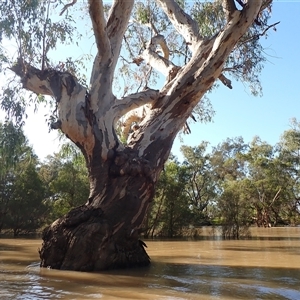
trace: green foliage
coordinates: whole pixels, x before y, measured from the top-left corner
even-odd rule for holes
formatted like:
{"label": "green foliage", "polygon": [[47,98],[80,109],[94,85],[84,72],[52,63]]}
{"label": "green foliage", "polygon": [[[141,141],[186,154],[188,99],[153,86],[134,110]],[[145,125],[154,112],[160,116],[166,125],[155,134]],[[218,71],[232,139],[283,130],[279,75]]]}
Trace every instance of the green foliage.
{"label": "green foliage", "polygon": [[286,178],[286,188],[290,193],[289,209],[286,211],[292,224],[296,224],[299,219],[300,211],[300,123],[295,119],[291,119],[291,129],[284,132],[278,145],[278,150],[279,154],[278,159],[279,162],[282,167],[282,171]]}
{"label": "green foliage", "polygon": [[[10,122],[5,122],[4,124],[0,123],[0,161],[1,167],[0,172],[0,176],[5,176],[6,173],[19,161],[21,156],[24,155],[24,145],[28,144],[21,127],[16,127]],[[27,147],[25,146],[26,150],[25,151],[26,153]]]}
{"label": "green foliage", "polygon": [[200,26],[200,35],[203,36],[211,37],[218,33],[225,25],[225,21],[226,21],[224,13],[222,7],[221,1],[195,1],[191,11],[192,12],[192,16],[197,22]]}
{"label": "green foliage", "polygon": [[300,224],[300,179],[299,175],[300,161],[300,123],[292,119],[291,129],[284,132],[279,143],[273,146],[256,137],[248,144],[240,137],[226,140],[212,149],[211,153],[208,152],[208,145],[205,141],[196,147],[182,146],[181,149],[184,159],[182,163],[171,157],[160,178],[151,211],[147,217],[144,224],[148,229],[145,235],[150,236],[160,235],[169,237],[179,235],[189,227],[194,227],[216,223],[222,226],[222,234],[224,238],[233,238],[237,239],[249,236],[249,227],[254,225],[264,227]]}
{"label": "green foliage", "polygon": [[49,55],[50,52],[63,44],[65,45],[73,42],[73,37],[76,33],[75,23],[71,15],[66,15],[65,18],[58,18],[57,3],[50,0],[42,1],[37,0],[23,1],[9,1],[0,1],[0,69],[5,77],[5,85],[1,86],[2,91],[0,99],[0,108],[6,112],[9,120],[15,120],[17,124],[21,124],[25,116],[25,109],[31,102],[38,103],[39,99],[28,93],[25,93],[20,82],[9,70],[18,60],[25,61],[40,69],[52,68],[56,68],[58,62],[52,61]]}
{"label": "green foliage", "polygon": [[46,207],[43,202],[44,196],[44,187],[42,182],[37,173],[36,168],[33,162],[24,166],[21,165],[17,167],[23,171],[16,175],[13,181],[13,191],[11,199],[8,204],[8,212],[5,218],[7,228],[13,229],[14,235],[15,237],[21,233],[31,232],[41,227],[44,221],[46,211]]}
{"label": "green foliage", "polygon": [[1,166],[0,173],[0,229],[12,229],[15,235],[36,230],[42,226],[47,222],[52,221],[61,216],[72,208],[81,204],[87,200],[89,192],[89,186],[85,161],[82,155],[74,145],[69,144],[65,144],[59,153],[51,157],[48,157],[44,164],[39,165],[36,157],[33,153],[23,132],[21,127],[17,127],[10,123],[0,124],[0,162]]}
{"label": "green foliage", "polygon": [[[224,236],[239,238],[240,232],[246,234],[247,228],[252,224],[266,227],[279,225],[294,224],[299,222],[299,207],[295,196],[291,192],[296,185],[293,177],[289,171],[290,162],[283,160],[282,151],[278,145],[272,146],[262,141],[259,137],[255,137],[251,143],[245,144],[241,138],[234,140],[228,140],[214,149],[212,160],[214,167],[215,176],[219,181],[219,186],[220,192],[217,205],[219,212],[219,217],[223,226],[223,232]],[[286,144],[282,140],[282,145]]]}
{"label": "green foliage", "polygon": [[77,148],[72,144],[64,144],[59,153],[47,158],[47,161],[40,167],[40,175],[43,179],[44,182],[47,187],[47,201],[46,201],[50,208],[49,221],[53,221],[68,212],[70,209],[83,204],[88,199],[89,191],[89,185],[87,171],[84,158]]}
{"label": "green foliage", "polygon": [[148,215],[146,224],[148,231],[146,235],[151,237],[156,236],[172,237],[180,235],[182,230],[186,226],[188,226],[191,219],[191,211],[188,204],[188,200],[184,188],[187,181],[186,167],[182,166],[175,160],[170,160],[165,166],[165,168],[160,177],[157,187],[156,195],[153,203],[150,215]]}
{"label": "green foliage", "polygon": [[24,134],[21,127],[16,127],[11,123],[0,123],[0,162],[1,166],[0,177],[0,229],[13,229],[15,235],[34,230],[41,226],[46,209],[43,203],[44,195],[44,187],[37,173],[37,159],[32,150],[28,145],[28,142]]}
{"label": "green foliage", "polygon": [[207,147],[208,143],[202,142],[199,146],[195,147],[184,146],[180,147],[184,157],[183,165],[186,167],[187,177],[187,182],[185,186],[185,191],[188,197],[188,203],[193,215],[193,218],[191,224],[195,226],[206,224],[210,224],[212,215],[214,202],[217,195],[216,186],[213,173],[212,172],[212,167],[209,154],[207,152]]}
{"label": "green foliage", "polygon": [[224,238],[232,238],[239,239],[241,235],[246,236],[249,234],[248,231],[249,226],[252,224],[252,211],[249,199],[251,197],[249,191],[249,179],[238,181],[229,181],[225,183],[222,187],[223,191],[218,200],[218,204],[219,216],[221,220],[222,228],[222,234]]}
{"label": "green foliage", "polygon": [[213,165],[216,178],[222,181],[231,179],[236,180],[244,176],[244,164],[243,160],[239,159],[241,154],[245,153],[248,147],[244,142],[242,137],[238,137],[233,139],[228,138],[222,143],[213,148],[211,160],[212,165]]}
{"label": "green foliage", "polygon": [[[15,43],[17,53],[16,54],[18,58],[31,63],[31,65],[44,69],[47,65],[40,65],[48,60],[47,54],[51,49],[55,49],[60,44],[71,43],[75,28],[72,24],[74,22],[71,16],[67,15],[65,19],[60,18],[56,21],[54,17],[56,4],[51,1],[46,1],[33,0],[29,1],[2,1],[0,5],[1,16],[0,14],[1,41],[5,41],[9,40],[10,43]],[[7,59],[13,59],[11,55],[7,55]],[[4,43],[5,47],[9,46]]]}

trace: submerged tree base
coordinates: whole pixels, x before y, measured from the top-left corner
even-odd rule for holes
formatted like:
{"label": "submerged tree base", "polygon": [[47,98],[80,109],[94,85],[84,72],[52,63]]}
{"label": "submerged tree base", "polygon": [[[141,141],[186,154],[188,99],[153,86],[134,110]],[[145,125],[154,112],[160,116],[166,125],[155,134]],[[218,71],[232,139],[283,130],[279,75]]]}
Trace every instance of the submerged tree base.
{"label": "submerged tree base", "polygon": [[72,210],[65,216],[57,220],[43,231],[43,242],[41,250],[39,252],[41,260],[40,266],[55,269],[81,271],[97,271],[118,268],[142,267],[150,265],[150,259],[145,250],[146,245],[143,241],[139,240],[137,230],[126,236],[120,233],[125,232],[119,228],[112,230],[101,209],[90,206],[83,205]]}

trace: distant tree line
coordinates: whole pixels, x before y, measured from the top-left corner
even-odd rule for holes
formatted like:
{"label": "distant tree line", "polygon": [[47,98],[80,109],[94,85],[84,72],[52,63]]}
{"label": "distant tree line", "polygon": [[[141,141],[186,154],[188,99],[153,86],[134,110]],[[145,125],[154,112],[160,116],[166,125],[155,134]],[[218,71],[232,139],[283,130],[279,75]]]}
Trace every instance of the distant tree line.
{"label": "distant tree line", "polygon": [[[223,238],[238,238],[247,233],[250,226],[264,227],[300,224],[300,123],[293,119],[289,130],[283,133],[279,142],[273,146],[256,137],[249,143],[245,143],[242,137],[229,138],[215,147],[211,147],[207,142],[201,142],[198,147],[182,146],[181,151],[184,160],[180,161],[175,157],[171,156],[160,176],[155,198],[151,205],[151,209],[144,221],[143,228],[145,237],[173,237],[185,235],[187,231],[192,235],[197,227],[208,225],[221,225]],[[83,156],[71,144],[65,144],[59,152],[47,157],[43,162],[39,161],[22,130],[9,123],[0,123],[0,232],[13,232],[14,236],[33,232],[52,222],[76,206],[83,204],[82,199],[88,199],[89,187],[87,172]]]}

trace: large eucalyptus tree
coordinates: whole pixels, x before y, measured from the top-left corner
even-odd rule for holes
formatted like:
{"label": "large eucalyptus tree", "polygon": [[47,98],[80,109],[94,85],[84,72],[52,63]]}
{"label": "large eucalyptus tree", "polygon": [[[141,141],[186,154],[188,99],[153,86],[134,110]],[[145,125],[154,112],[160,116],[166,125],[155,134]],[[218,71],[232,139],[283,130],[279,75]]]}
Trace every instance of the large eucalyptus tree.
{"label": "large eucalyptus tree", "polygon": [[[62,62],[55,66],[51,64],[49,56],[57,44],[76,40],[71,24],[72,10],[76,5],[76,0],[64,7],[65,12],[61,17],[53,15],[51,8],[53,1],[40,1],[36,0],[1,2],[1,42],[15,38],[18,51],[13,64],[9,68],[19,77],[23,88],[39,95],[50,95],[57,105],[57,119],[50,125],[55,129],[59,129],[80,148],[86,160],[90,184],[90,194],[85,204],[74,209],[44,230],[42,247],[40,251],[41,267],[87,271],[111,268],[149,265],[150,260],[144,248],[145,244],[139,240],[140,225],[153,198],[156,182],[170,152],[174,139],[207,91],[211,89],[217,79],[232,89],[228,75],[250,83],[254,93],[259,92],[258,76],[264,60],[259,40],[272,25],[267,24],[271,9],[271,0],[228,0],[209,2],[194,1],[189,8],[184,1],[174,0],[139,1],[129,0],[115,0],[109,5],[99,0],[85,0],[88,7],[84,12],[90,17],[97,50],[91,72],[89,88],[84,85],[76,72],[77,62]],[[4,88],[2,106],[10,115],[15,110],[18,118],[22,113],[26,98],[16,98],[18,89]],[[112,84],[126,75],[135,80],[125,81],[124,96],[117,97]],[[160,72],[166,80],[160,89],[151,88],[152,83],[162,79],[156,76],[155,70]],[[0,46],[0,57],[3,63],[10,64],[4,48]],[[125,139],[120,139],[120,120],[124,125]],[[120,67],[123,73],[116,79]],[[140,113],[131,114],[137,108]]]}

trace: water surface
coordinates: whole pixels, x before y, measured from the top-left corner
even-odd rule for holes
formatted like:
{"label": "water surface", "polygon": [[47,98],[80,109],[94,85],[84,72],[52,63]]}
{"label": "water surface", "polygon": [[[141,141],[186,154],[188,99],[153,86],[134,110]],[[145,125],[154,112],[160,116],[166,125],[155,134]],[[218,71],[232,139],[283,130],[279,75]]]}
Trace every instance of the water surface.
{"label": "water surface", "polygon": [[209,232],[203,232],[207,235],[205,240],[195,241],[147,241],[148,252],[152,260],[151,266],[147,268],[96,273],[86,273],[45,269],[39,269],[38,249],[41,244],[41,240],[31,239],[0,239],[0,299],[102,299],[234,299],[300,299],[300,228],[262,228],[252,230],[252,240],[231,240],[223,241],[210,238]]}

